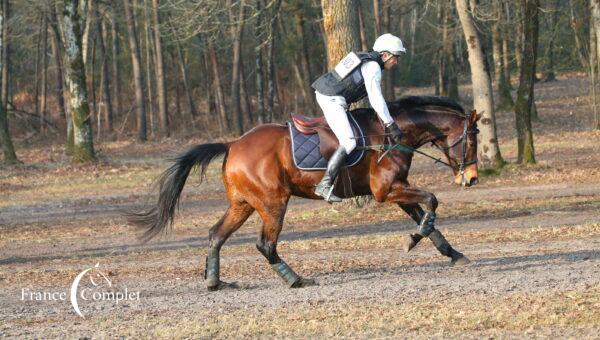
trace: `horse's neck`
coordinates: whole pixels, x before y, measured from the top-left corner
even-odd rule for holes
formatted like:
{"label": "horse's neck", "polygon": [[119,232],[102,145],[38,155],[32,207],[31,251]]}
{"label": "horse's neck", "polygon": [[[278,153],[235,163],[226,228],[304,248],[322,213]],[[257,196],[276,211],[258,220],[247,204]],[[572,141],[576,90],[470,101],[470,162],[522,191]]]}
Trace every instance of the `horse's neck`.
{"label": "horse's neck", "polygon": [[454,124],[457,117],[451,114],[430,112],[426,112],[423,114],[409,114],[398,116],[401,126],[403,122],[408,125],[410,131],[404,131],[407,135],[407,140],[412,147],[418,148],[437,139],[446,134],[450,126]]}

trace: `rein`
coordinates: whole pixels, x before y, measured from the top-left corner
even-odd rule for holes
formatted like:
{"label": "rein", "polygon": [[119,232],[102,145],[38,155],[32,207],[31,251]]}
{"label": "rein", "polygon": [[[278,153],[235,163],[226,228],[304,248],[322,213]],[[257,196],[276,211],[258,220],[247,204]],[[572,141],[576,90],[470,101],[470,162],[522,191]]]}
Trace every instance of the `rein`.
{"label": "rein", "polygon": [[[396,150],[408,153],[417,153],[422,155],[435,161],[435,163],[439,163],[455,170],[459,171],[462,177],[462,182],[465,182],[464,170],[467,165],[476,164],[478,161],[477,157],[476,159],[466,162],[466,152],[467,134],[478,134],[479,132],[478,128],[472,129],[468,129],[468,118],[465,116],[464,123],[464,127],[462,135],[456,140],[446,147],[437,145],[434,139],[431,143],[439,149],[446,151],[454,147],[462,142],[462,161],[455,165],[446,162],[439,158],[434,157],[413,147],[399,143],[394,145],[388,144],[378,144],[368,145],[359,148],[365,150],[383,151],[386,153],[391,150]],[[382,134],[380,135],[372,135],[356,137],[357,138],[379,136],[387,136],[391,134]],[[439,138],[444,136],[440,136]]]}

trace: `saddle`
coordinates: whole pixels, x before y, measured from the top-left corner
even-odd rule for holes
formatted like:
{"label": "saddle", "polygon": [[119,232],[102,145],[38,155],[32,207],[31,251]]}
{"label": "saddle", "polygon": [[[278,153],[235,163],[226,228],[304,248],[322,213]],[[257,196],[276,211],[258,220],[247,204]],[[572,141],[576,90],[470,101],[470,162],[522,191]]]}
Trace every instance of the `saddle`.
{"label": "saddle", "polygon": [[[300,170],[325,170],[327,166],[327,162],[338,146],[339,142],[323,116],[314,118],[307,117],[300,115],[291,115],[292,121],[288,123],[290,134],[292,141],[292,152],[295,164]],[[357,138],[357,148],[347,157],[346,166],[350,167],[355,165],[361,160],[364,155],[364,150],[365,142],[364,138]],[[363,131],[352,115],[348,114],[349,121],[355,136],[364,136]]]}

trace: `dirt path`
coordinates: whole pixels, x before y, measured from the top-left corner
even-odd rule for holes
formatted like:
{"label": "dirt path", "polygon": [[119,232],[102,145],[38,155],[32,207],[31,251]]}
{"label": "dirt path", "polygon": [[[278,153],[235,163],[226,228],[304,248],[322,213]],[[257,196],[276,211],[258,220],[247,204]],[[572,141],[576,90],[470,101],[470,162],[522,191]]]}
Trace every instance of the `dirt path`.
{"label": "dirt path", "polygon": [[[498,323],[507,322],[489,310],[473,310],[474,306],[485,305],[487,301],[495,303],[498,313],[515,313],[512,299],[534,299],[541,307],[556,294],[579,294],[600,289],[600,214],[597,204],[578,204],[518,211],[502,210],[491,214],[466,212],[438,220],[438,224],[453,244],[474,261],[470,266],[453,268],[426,240],[409,254],[402,253],[399,240],[402,234],[415,229],[410,220],[372,224],[327,225],[316,230],[286,229],[282,234],[279,248],[285,260],[299,272],[318,280],[319,286],[295,290],[286,289],[254,248],[255,231],[243,230],[229,241],[222,258],[223,278],[239,282],[241,289],[210,293],[205,290],[201,276],[206,238],[180,234],[168,240],[144,246],[113,236],[96,237],[93,242],[77,237],[66,242],[41,243],[27,242],[4,246],[1,259],[0,334],[32,337],[70,335],[86,336],[157,335],[169,334],[187,336],[194,334],[221,336],[237,332],[241,335],[305,336],[318,335],[430,335],[417,325],[429,322],[427,315],[441,312],[434,304],[443,303],[455,312],[434,316],[441,323],[430,325],[430,331],[441,331],[440,335],[479,334],[472,324],[459,329],[444,325],[457,315],[475,313]],[[33,301],[23,298],[23,291],[66,291],[75,274],[99,261],[117,285],[141,292],[141,300],[116,304],[110,301],[83,303],[86,320],[75,316],[69,301]],[[503,202],[586,197],[591,202],[600,202],[600,185],[549,184],[524,187],[456,189],[438,192],[440,202],[450,204],[465,202]],[[81,206],[78,202],[3,210],[3,218],[12,219],[26,213],[25,221],[9,228],[15,228],[41,220],[59,221],[66,218],[113,218],[119,210],[134,203],[104,204],[100,202]],[[223,200],[205,200],[186,203],[183,212],[200,214],[223,210]],[[378,313],[405,313],[416,306],[424,308],[408,317],[406,325],[396,324],[405,317],[389,315],[394,322],[373,326],[372,308],[385,308]],[[575,332],[569,327],[551,327],[551,335],[595,336],[597,329],[586,323]],[[321,202],[300,200],[291,205],[291,211],[332,209]],[[366,328],[339,328],[334,325],[350,321],[335,316],[340,310],[363,323]],[[514,325],[514,329],[481,327],[484,336],[526,331]],[[266,330],[251,321],[281,317],[288,321]],[[305,317],[326,328],[301,328]],[[584,299],[582,308],[598,308]],[[570,227],[581,231],[569,236]],[[178,314],[183,319],[166,317]],[[23,275],[24,281],[12,280]]]}

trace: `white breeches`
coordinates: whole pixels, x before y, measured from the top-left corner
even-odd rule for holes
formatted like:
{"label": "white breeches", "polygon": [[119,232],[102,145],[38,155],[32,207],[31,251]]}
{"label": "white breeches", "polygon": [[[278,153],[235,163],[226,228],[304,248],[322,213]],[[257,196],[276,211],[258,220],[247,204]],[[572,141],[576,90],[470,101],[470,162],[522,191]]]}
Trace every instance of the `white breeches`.
{"label": "white breeches", "polygon": [[343,146],[348,154],[352,152],[356,146],[356,140],[352,137],[355,137],[347,116],[346,110],[348,106],[344,98],[340,96],[327,96],[315,91],[317,102],[321,108],[328,124],[336,136],[341,146]]}

